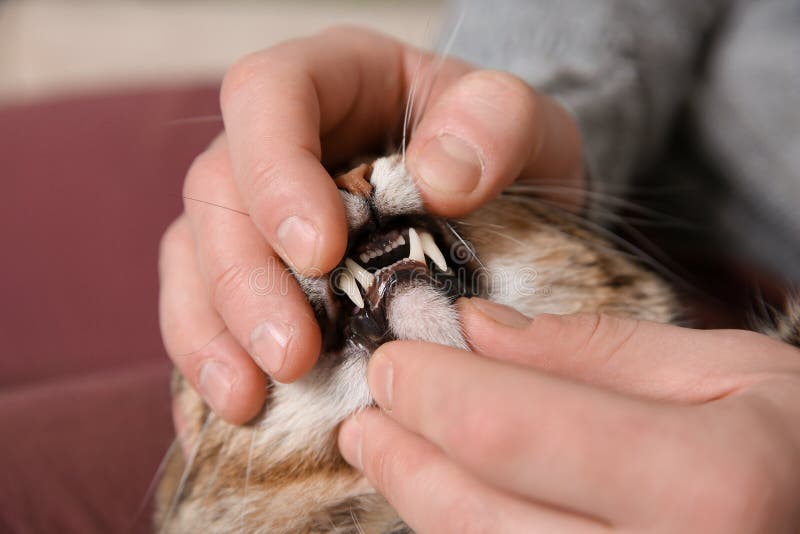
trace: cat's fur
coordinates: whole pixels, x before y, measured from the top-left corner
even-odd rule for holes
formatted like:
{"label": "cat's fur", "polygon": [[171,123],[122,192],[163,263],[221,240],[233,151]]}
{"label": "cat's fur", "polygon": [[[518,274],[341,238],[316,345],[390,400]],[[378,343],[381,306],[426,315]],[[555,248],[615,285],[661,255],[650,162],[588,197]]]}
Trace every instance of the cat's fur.
{"label": "cat's fur", "polygon": [[[326,332],[329,348],[309,374],[294,384],[273,384],[264,412],[247,426],[233,427],[212,414],[197,393],[176,374],[174,396],[186,418],[186,442],[190,458],[174,453],[157,495],[157,524],[163,532],[407,532],[407,528],[389,505],[338,454],[335,432],[343,418],[372,403],[364,375],[372,343],[330,340],[331,330],[347,328],[338,319],[347,313],[347,302],[330,292],[329,278],[317,279],[299,279]],[[675,321],[679,308],[667,284],[560,211],[523,196],[507,193],[462,220],[446,222],[431,218],[439,240],[449,244],[448,261],[470,265],[470,274],[481,273],[481,280],[465,290],[516,308],[525,314],[595,312],[663,322]],[[451,296],[421,280],[400,285],[384,311],[390,338],[426,340],[458,347],[466,347]],[[376,159],[369,179],[372,193],[367,197],[342,190],[353,240],[398,218],[425,215],[421,199],[399,156]],[[800,313],[794,308],[794,316],[776,329],[786,339],[800,340]]]}

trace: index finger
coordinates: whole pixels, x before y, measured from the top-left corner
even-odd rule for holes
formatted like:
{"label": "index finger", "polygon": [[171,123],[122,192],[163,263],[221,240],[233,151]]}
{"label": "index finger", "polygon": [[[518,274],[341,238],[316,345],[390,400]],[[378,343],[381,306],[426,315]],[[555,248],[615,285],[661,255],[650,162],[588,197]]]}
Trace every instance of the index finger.
{"label": "index finger", "polygon": [[247,57],[230,70],[223,83],[221,102],[235,178],[255,225],[279,254],[296,269],[308,276],[332,269],[341,259],[346,243],[345,213],[336,187],[320,161],[324,159],[331,161],[386,142],[401,113],[405,88],[405,47],[392,39],[360,30],[338,29],[310,38],[294,40]]}
{"label": "index finger", "polygon": [[681,408],[632,398],[448,347],[418,342],[397,341],[382,346],[373,354],[368,370],[370,389],[379,406],[405,428],[430,440],[458,463],[492,485],[523,496],[612,521],[629,516],[631,509],[646,515],[654,503],[652,497],[676,482],[673,466],[682,465],[700,474],[714,462],[699,463],[710,452],[698,445],[696,450],[687,447],[696,422]]}

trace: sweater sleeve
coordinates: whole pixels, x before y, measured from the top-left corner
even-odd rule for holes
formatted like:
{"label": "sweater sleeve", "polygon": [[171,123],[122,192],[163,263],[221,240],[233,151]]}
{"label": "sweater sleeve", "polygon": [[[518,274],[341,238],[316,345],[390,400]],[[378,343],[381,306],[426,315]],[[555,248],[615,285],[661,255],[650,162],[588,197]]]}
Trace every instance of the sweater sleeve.
{"label": "sweater sleeve", "polygon": [[621,193],[632,176],[648,163],[661,146],[676,110],[687,95],[706,34],[728,2],[720,0],[506,0],[497,3],[480,0],[456,0],[451,3],[450,34],[454,32],[452,54],[483,67],[508,71],[524,79],[538,90],[555,98],[575,115],[583,136],[585,158],[595,189]]}

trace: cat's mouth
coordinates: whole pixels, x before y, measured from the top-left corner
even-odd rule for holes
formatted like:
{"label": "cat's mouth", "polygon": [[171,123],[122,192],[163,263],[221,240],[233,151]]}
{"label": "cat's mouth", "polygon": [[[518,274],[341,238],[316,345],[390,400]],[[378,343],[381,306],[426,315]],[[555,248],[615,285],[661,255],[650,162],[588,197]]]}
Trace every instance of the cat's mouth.
{"label": "cat's mouth", "polygon": [[474,296],[480,294],[480,277],[476,276],[478,261],[470,247],[447,221],[430,217],[401,217],[368,233],[351,237],[346,258],[331,276],[332,286],[340,301],[343,318],[342,326],[345,340],[359,344],[371,350],[394,337],[387,319],[387,309],[398,294],[411,286],[425,284],[453,300],[463,296]]}

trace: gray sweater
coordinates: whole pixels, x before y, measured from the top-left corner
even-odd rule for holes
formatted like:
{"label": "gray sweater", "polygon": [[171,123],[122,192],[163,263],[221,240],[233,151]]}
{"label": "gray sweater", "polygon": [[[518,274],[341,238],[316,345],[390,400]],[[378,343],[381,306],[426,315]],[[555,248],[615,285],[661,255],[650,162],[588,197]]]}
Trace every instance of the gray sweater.
{"label": "gray sweater", "polygon": [[573,112],[583,132],[587,162],[598,190],[620,195],[635,176],[664,167],[667,136],[679,112],[687,109],[700,151],[713,161],[724,181],[724,194],[710,191],[706,200],[715,229],[741,254],[795,283],[800,283],[800,47],[800,0],[456,0],[452,6],[454,16],[463,13],[462,25],[456,35],[452,54],[487,68],[505,69],[527,80],[532,86],[558,99]]}

